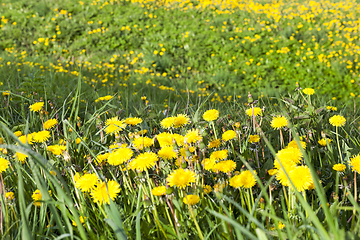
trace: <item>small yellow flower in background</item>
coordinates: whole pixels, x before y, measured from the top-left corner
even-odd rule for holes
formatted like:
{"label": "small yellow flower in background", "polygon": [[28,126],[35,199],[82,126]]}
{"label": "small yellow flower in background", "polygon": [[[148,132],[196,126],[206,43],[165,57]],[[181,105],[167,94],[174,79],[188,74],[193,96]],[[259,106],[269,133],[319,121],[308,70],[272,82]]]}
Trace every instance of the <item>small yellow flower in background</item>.
{"label": "small yellow flower in background", "polygon": [[195,183],[196,178],[196,174],[188,169],[185,170],[181,168],[176,170],[174,170],[171,174],[170,173],[166,179],[169,185],[169,186],[173,187],[174,186],[180,188],[185,189],[186,186],[190,186],[191,183]]}
{"label": "small yellow flower in background", "polygon": [[42,108],[44,106],[44,102],[38,102],[36,103],[35,103],[29,106],[29,109],[33,112],[39,112]]}
{"label": "small yellow flower in background", "polygon": [[141,99],[142,100],[144,101],[148,98],[146,96],[142,96]]}
{"label": "small yellow flower in background", "polygon": [[329,106],[327,106],[327,110],[332,111],[337,111],[337,107]]}
{"label": "small yellow flower in background", "polygon": [[10,95],[10,91],[5,91],[1,94],[3,94],[3,96],[9,96]]}
{"label": "small yellow flower in background", "polygon": [[134,126],[139,124],[142,123],[142,119],[140,118],[135,117],[133,118],[129,118],[125,119],[125,122],[126,124]]}
{"label": "small yellow flower in background", "polygon": [[204,192],[208,194],[212,191],[212,187],[209,185],[204,185],[203,190]]}
{"label": "small yellow flower in background", "polygon": [[48,145],[48,150],[54,154],[55,155],[62,155],[65,150],[66,152],[66,146],[60,145],[50,145],[49,147]]}
{"label": "small yellow flower in background", "polygon": [[303,93],[307,95],[311,95],[310,96],[314,94],[315,92],[315,90],[311,88],[305,88],[304,90],[303,88]]}
{"label": "small yellow flower in background", "polygon": [[108,153],[107,160],[110,165],[116,166],[128,161],[129,160],[130,160],[133,155],[133,151],[129,148],[120,148],[115,150],[111,153],[109,155]]}
{"label": "small yellow flower in background", "polygon": [[288,124],[288,123],[287,119],[283,116],[276,116],[275,118],[274,116],[271,122],[271,127],[278,130],[279,129],[280,129],[287,126]]}
{"label": "small yellow flower in background", "polygon": [[160,123],[161,127],[165,129],[168,129],[174,126],[175,118],[176,117],[170,117],[163,119]]}
{"label": "small yellow flower in background", "polygon": [[220,139],[215,139],[211,141],[210,141],[208,145],[208,148],[215,148],[219,147],[221,143]]}
{"label": "small yellow flower in background", "polygon": [[359,154],[355,156],[352,157],[354,158],[350,158],[351,162],[350,160],[350,165],[352,166],[352,170],[358,172],[356,173],[360,173],[360,154]]}
{"label": "small yellow flower in background", "polygon": [[[80,218],[79,219],[82,224],[84,224],[86,220],[86,217],[80,216]],[[75,221],[73,219],[72,221],[72,225],[76,227],[77,225]]]}
{"label": "small yellow flower in background", "polygon": [[200,197],[196,195],[186,195],[183,199],[183,203],[186,204],[193,205],[197,204],[200,200]]}
{"label": "small yellow flower in background", "polygon": [[10,164],[11,163],[7,160],[3,158],[0,158],[0,173],[4,172],[5,171],[6,171]]}
{"label": "small yellow flower in background", "polygon": [[159,157],[160,157],[167,160],[175,159],[177,156],[172,146],[165,146],[167,147],[162,147],[158,153]]}
{"label": "small yellow flower in background", "polygon": [[232,130],[227,130],[229,131],[224,132],[222,136],[222,139],[225,141],[227,141],[235,138],[236,136],[236,132]]}
{"label": "small yellow flower in background", "polygon": [[248,109],[244,112],[250,117],[253,116],[254,113],[254,116],[262,116],[262,111],[260,107],[255,107],[253,108]]}
{"label": "small yellow flower in background", "polygon": [[207,110],[203,115],[203,119],[206,121],[210,122],[211,121],[216,121],[214,120],[218,119],[219,115],[219,111],[215,109],[210,109],[212,110]]}
{"label": "small yellow flower in background", "polygon": [[36,206],[40,207],[41,206],[41,202],[39,202],[42,198],[42,197],[41,193],[39,189],[38,189],[34,191],[31,197],[32,197],[32,198],[34,202],[33,204]]}
{"label": "small yellow flower in background", "polygon": [[184,126],[184,125],[188,124],[190,119],[187,115],[183,114],[178,114],[174,119],[174,123],[173,127],[175,128],[179,128]]}
{"label": "small yellow flower in background", "polygon": [[317,142],[322,146],[327,146],[327,144],[329,144],[333,141],[331,139],[323,138]]}
{"label": "small yellow flower in background", "polygon": [[344,164],[336,164],[333,166],[333,170],[340,172],[341,172],[345,171],[346,167]]}
{"label": "small yellow flower in background", "polygon": [[126,123],[122,120],[119,120],[118,117],[112,117],[114,118],[107,119],[105,123],[106,126],[105,131],[108,134],[113,134],[117,133],[121,131],[126,127]]}
{"label": "small yellow flower in background", "polygon": [[81,142],[81,139],[80,138],[76,138],[76,139],[75,143],[78,144],[82,143]]}
{"label": "small yellow flower in background", "polygon": [[43,125],[44,129],[47,130],[51,129],[51,128],[57,124],[58,124],[58,123],[57,119],[50,119],[46,121]]}
{"label": "small yellow flower in background", "polygon": [[329,123],[333,126],[338,127],[344,126],[346,122],[346,120],[343,116],[339,115],[335,115],[333,116],[329,119]]}
{"label": "small yellow flower in background", "polygon": [[281,229],[283,229],[285,226],[286,225],[281,222],[278,223],[278,228]]}
{"label": "small yellow flower in background", "polygon": [[271,169],[268,171],[268,173],[271,177],[272,176],[274,175],[279,171],[275,168]]}
{"label": "small yellow flower in background", "polygon": [[83,192],[87,192],[94,188],[99,179],[95,173],[89,174],[91,173],[87,173],[85,174],[75,181],[75,185],[77,189],[78,188]]}
{"label": "small yellow flower in background", "polygon": [[255,143],[260,141],[260,139],[259,135],[250,135],[249,138],[248,142],[251,143]]}
{"label": "small yellow flower in background", "polygon": [[152,189],[152,194],[155,196],[161,196],[166,195],[166,187],[164,186],[158,186],[160,187],[156,187]]}
{"label": "small yellow flower in background", "polygon": [[116,181],[112,180],[111,180],[107,182],[107,188],[105,182],[102,182],[98,183],[96,187],[91,191],[91,195],[93,199],[93,201],[98,203],[101,205],[105,203],[109,204],[110,202],[110,197],[113,201],[116,198],[120,191],[120,186]]}
{"label": "small yellow flower in background", "polygon": [[12,192],[6,192],[5,197],[6,199],[11,201],[12,200],[14,199],[14,193]]}
{"label": "small yellow flower in background", "polygon": [[14,135],[18,137],[22,135],[22,132],[21,131],[17,131],[13,133],[15,134]]}
{"label": "small yellow flower in background", "polygon": [[131,169],[135,170],[142,172],[154,166],[156,162],[157,160],[158,162],[158,157],[155,153],[151,152],[140,153],[135,159],[133,159],[129,164],[131,168]]}
{"label": "small yellow flower in background", "polygon": [[25,161],[28,157],[28,156],[22,153],[18,152],[16,152],[14,156],[17,160],[21,162],[22,164],[26,162]]}
{"label": "small yellow flower in background", "polygon": [[50,173],[52,176],[56,176],[57,175],[55,171],[51,170]]}

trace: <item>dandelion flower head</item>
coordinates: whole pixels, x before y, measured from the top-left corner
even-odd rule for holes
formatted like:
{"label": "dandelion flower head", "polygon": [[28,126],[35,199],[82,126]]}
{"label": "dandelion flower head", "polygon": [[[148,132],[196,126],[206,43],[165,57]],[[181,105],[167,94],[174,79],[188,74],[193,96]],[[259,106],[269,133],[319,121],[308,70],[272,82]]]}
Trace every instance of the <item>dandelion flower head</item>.
{"label": "dandelion flower head", "polygon": [[133,155],[133,151],[129,148],[118,148],[108,155],[107,160],[110,165],[116,166],[128,161],[129,160],[130,160]]}
{"label": "dandelion flower head", "polygon": [[287,126],[288,124],[288,123],[287,119],[283,116],[276,116],[275,118],[274,116],[271,122],[271,127],[278,130],[279,129],[280,129]]}
{"label": "dandelion flower head", "polygon": [[333,126],[338,127],[344,126],[346,122],[346,120],[343,116],[339,115],[335,115],[333,116],[329,119],[329,123]]}
{"label": "dandelion flower head", "polygon": [[113,134],[117,133],[121,131],[126,127],[126,123],[122,120],[119,120],[118,117],[112,117],[114,118],[107,119],[105,123],[106,126],[105,131],[108,134]]}
{"label": "dandelion flower head", "polygon": [[180,188],[185,189],[185,187],[190,185],[191,183],[195,183],[196,178],[196,174],[188,169],[185,170],[181,168],[172,172],[166,179],[169,185],[169,186],[174,187],[174,186]]}
{"label": "dandelion flower head", "polygon": [[249,117],[253,116],[254,113],[254,116],[262,116],[262,109],[259,107],[255,107],[253,108],[248,109],[245,111],[246,115],[250,116]]}
{"label": "dandelion flower head", "polygon": [[166,187],[164,186],[158,186],[160,187],[156,187],[152,189],[152,194],[155,196],[161,196],[166,195]]}
{"label": "dandelion flower head", "polygon": [[184,126],[185,125],[189,123],[190,119],[187,115],[183,114],[178,114],[174,119],[174,123],[173,127],[175,128],[179,128]]}
{"label": "dandelion flower head", "polygon": [[235,138],[236,136],[236,132],[232,130],[227,130],[229,131],[224,132],[222,136],[222,138],[224,141],[228,141]]}
{"label": "dandelion flower head", "polygon": [[130,167],[135,170],[135,169],[142,172],[154,166],[157,160],[158,160],[158,156],[155,153],[151,152],[146,152],[138,155],[135,159],[130,162]]}
{"label": "dandelion flower head", "polygon": [[113,201],[116,198],[120,191],[120,186],[116,181],[112,180],[111,180],[107,182],[107,188],[105,182],[102,182],[98,183],[96,187],[91,191],[91,195],[93,199],[93,201],[98,203],[101,205],[105,203],[109,204],[110,202],[110,197]]}
{"label": "dandelion flower head", "polygon": [[333,170],[340,172],[341,172],[345,171],[346,167],[344,164],[336,164],[333,166]]}
{"label": "dandelion flower head", "polygon": [[219,111],[215,109],[210,109],[212,110],[207,110],[203,115],[203,119],[206,121],[210,122],[211,121],[216,121],[214,120],[218,119],[219,115]]}
{"label": "dandelion flower head", "polygon": [[200,197],[197,195],[186,195],[183,199],[183,203],[186,204],[193,205],[197,204],[200,200]]}
{"label": "dandelion flower head", "polygon": [[304,90],[303,88],[303,93],[307,95],[313,95],[315,92],[315,90],[311,88],[305,88]]}
{"label": "dandelion flower head", "polygon": [[35,103],[29,106],[30,111],[35,112],[37,112],[41,110],[44,105],[44,102],[38,102],[36,103]]}
{"label": "dandelion flower head", "polygon": [[351,159],[350,157],[350,165],[352,166],[352,170],[358,172],[356,173],[360,173],[360,154],[359,154],[355,156],[354,155]]}

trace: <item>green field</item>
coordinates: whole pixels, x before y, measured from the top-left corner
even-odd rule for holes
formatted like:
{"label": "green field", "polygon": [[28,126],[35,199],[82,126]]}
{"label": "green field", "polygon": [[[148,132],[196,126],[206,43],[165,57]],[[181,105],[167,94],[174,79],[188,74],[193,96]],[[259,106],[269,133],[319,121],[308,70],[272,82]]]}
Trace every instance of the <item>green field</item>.
{"label": "green field", "polygon": [[64,1],[4,0],[0,3],[0,173],[0,239],[284,239],[356,239],[360,237],[360,213],[357,177],[360,172],[359,105],[360,4],[355,1],[232,1],[206,0],[192,1],[102,0]]}

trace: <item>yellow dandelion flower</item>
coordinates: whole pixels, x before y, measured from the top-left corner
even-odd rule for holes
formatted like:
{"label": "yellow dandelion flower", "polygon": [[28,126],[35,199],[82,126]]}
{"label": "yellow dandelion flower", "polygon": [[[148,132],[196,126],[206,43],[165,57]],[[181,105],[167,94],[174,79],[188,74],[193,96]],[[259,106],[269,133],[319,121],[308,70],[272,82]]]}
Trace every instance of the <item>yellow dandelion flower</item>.
{"label": "yellow dandelion flower", "polygon": [[44,122],[43,126],[45,130],[48,130],[55,126],[57,123],[58,125],[58,123],[57,119],[51,119],[47,120],[46,122]]}
{"label": "yellow dandelion flower", "polygon": [[294,168],[289,172],[289,176],[292,182],[298,191],[301,192],[309,189],[309,187],[313,181],[311,175],[310,169],[306,166],[302,165],[304,166],[297,166]]}
{"label": "yellow dandelion flower", "polygon": [[6,171],[10,164],[10,163],[9,161],[5,159],[0,157],[0,173]]}
{"label": "yellow dandelion flower", "polygon": [[112,117],[114,118],[107,119],[105,123],[106,126],[105,131],[108,134],[113,134],[117,133],[121,131],[126,127],[126,123],[122,120],[119,120],[118,117]]}
{"label": "yellow dandelion flower", "polygon": [[276,174],[278,170],[279,169],[274,168],[272,170],[271,168],[268,172],[269,175],[272,176]]}
{"label": "yellow dandelion flower", "polygon": [[215,164],[212,169],[213,170],[221,172],[226,173],[232,172],[236,167],[236,162],[235,162],[232,160],[224,160],[226,161],[222,161]]}
{"label": "yellow dandelion flower", "polygon": [[185,136],[185,141],[188,143],[194,143],[198,141],[202,140],[202,138],[199,134],[199,130],[197,129],[191,129],[193,130],[188,130]]}
{"label": "yellow dandelion flower", "polygon": [[256,179],[253,175],[249,170],[247,170],[242,172],[238,175],[236,175],[229,180],[229,185],[235,188],[239,188],[241,187],[245,188],[249,188],[253,187],[256,183]]}
{"label": "yellow dandelion flower", "polygon": [[224,141],[228,141],[235,138],[236,136],[236,132],[232,130],[229,130],[227,131],[222,134],[222,138]]}
{"label": "yellow dandelion flower", "polygon": [[169,160],[176,158],[177,156],[172,146],[169,146],[161,148],[159,152],[158,151],[158,156],[164,159]]}
{"label": "yellow dandelion flower", "polygon": [[333,166],[333,170],[340,172],[344,172],[346,168],[347,167],[343,164],[336,164]]}
{"label": "yellow dandelion flower", "polygon": [[228,156],[228,150],[224,149],[226,150],[222,150],[216,151],[212,153],[211,152],[210,159],[219,160],[223,160],[227,158]]}
{"label": "yellow dandelion flower", "polygon": [[91,195],[95,203],[99,203],[101,205],[105,203],[108,204],[110,203],[110,197],[113,201],[117,197],[120,191],[120,186],[116,181],[112,180],[111,180],[106,183],[102,181],[103,182],[98,183],[96,187],[91,191]]}
{"label": "yellow dandelion flower", "polygon": [[159,134],[156,137],[157,141],[158,139],[159,144],[161,147],[172,146],[173,144],[173,135],[171,133],[163,132]]}
{"label": "yellow dandelion flower", "polygon": [[219,111],[215,109],[210,109],[212,110],[207,110],[203,115],[203,119],[206,121],[210,122],[211,121],[216,121],[214,120],[218,119],[219,115]]}
{"label": "yellow dandelion flower", "polygon": [[271,122],[271,127],[275,129],[280,129],[287,126],[288,124],[288,123],[287,119],[283,116],[276,116],[275,118],[274,116]]}
{"label": "yellow dandelion flower", "polygon": [[172,172],[166,179],[169,185],[169,186],[174,187],[174,186],[180,188],[185,189],[186,186],[190,186],[191,183],[195,183],[196,179],[196,174],[193,172],[187,169],[185,170],[181,168]]}
{"label": "yellow dandelion flower", "polygon": [[245,111],[246,115],[249,115],[247,116],[252,117],[254,113],[254,116],[262,116],[262,109],[259,107],[255,107],[253,108],[248,109]]}
{"label": "yellow dandelion flower", "polygon": [[240,188],[242,186],[241,177],[240,175],[236,175],[234,176],[230,179],[229,180],[229,185],[235,188]]}
{"label": "yellow dandelion flower", "polygon": [[38,102],[36,103],[35,103],[29,106],[29,109],[33,112],[37,112],[41,110],[44,105],[44,102]]}
{"label": "yellow dandelion flower", "polygon": [[97,165],[101,164],[104,160],[107,160],[110,154],[111,153],[103,153],[105,154],[101,154],[96,157],[96,163]]}
{"label": "yellow dandelion flower", "polygon": [[352,170],[358,172],[356,173],[360,173],[360,154],[359,154],[355,156],[354,155],[351,159],[350,157],[351,162],[350,160],[350,165],[352,166]]}
{"label": "yellow dandelion flower", "polygon": [[220,139],[215,139],[211,141],[210,141],[208,145],[208,148],[215,148],[219,147],[221,143]]}
{"label": "yellow dandelion flower", "polygon": [[216,160],[211,158],[206,158],[202,161],[202,165],[203,165],[205,170],[210,171],[211,171],[215,164],[216,164]]}
{"label": "yellow dandelion flower", "polygon": [[185,140],[184,136],[183,136],[179,134],[172,134],[172,138],[175,139],[177,145],[179,146],[183,146],[184,144],[184,138]]}
{"label": "yellow dandelion flower", "polygon": [[278,225],[278,227],[280,230],[284,228],[285,226],[286,225],[281,222],[279,222]]}
{"label": "yellow dandelion flower", "polygon": [[[294,140],[293,140],[288,144],[287,148],[298,148],[299,150],[299,147],[296,141]],[[306,149],[306,142],[302,141],[300,141],[300,144],[303,149]]]}
{"label": "yellow dandelion flower", "polygon": [[260,141],[260,139],[259,135],[250,135],[249,138],[248,142],[251,143],[255,143]]}
{"label": "yellow dandelion flower", "polygon": [[132,169],[136,170],[141,171],[141,172],[154,166],[157,160],[158,160],[158,156],[155,153],[151,152],[147,152],[139,154],[134,160],[133,160],[129,163],[131,168]]}
{"label": "yellow dandelion flower", "polygon": [[27,155],[19,152],[16,152],[14,156],[17,160],[21,162],[22,164],[25,163],[25,162],[28,157]]}
{"label": "yellow dandelion flower", "polygon": [[152,189],[152,194],[155,196],[161,196],[166,195],[166,187],[164,186],[158,186],[160,187],[156,187]]}
{"label": "yellow dandelion flower", "polygon": [[160,123],[161,127],[165,129],[168,129],[174,126],[175,118],[176,117],[170,117],[163,119]]}
{"label": "yellow dandelion flower", "polygon": [[329,117],[329,122],[332,126],[339,127],[344,126],[346,122],[346,120],[343,116],[339,115],[336,115],[332,116],[330,119]]}
{"label": "yellow dandelion flower", "polygon": [[54,154],[55,155],[62,155],[65,150],[66,152],[66,146],[60,145],[50,145],[49,147],[48,145],[48,150]]}
{"label": "yellow dandelion flower", "polygon": [[14,132],[14,134],[17,138],[18,137],[22,135],[22,132],[21,131],[18,131]]}
{"label": "yellow dandelion flower", "polygon": [[189,123],[190,119],[190,118],[186,116],[188,115],[182,114],[178,114],[174,119],[174,123],[173,127],[175,128],[179,128],[184,126],[185,125]]}
{"label": "yellow dandelion flower", "polygon": [[6,192],[5,197],[6,199],[10,201],[14,199],[15,197],[13,192]]}
{"label": "yellow dandelion flower", "polygon": [[23,143],[24,144],[29,143],[27,144],[31,144],[29,145],[33,144],[33,138],[32,134],[27,134],[29,135],[24,136],[26,135],[23,135],[19,137],[19,141]]}
{"label": "yellow dandelion flower", "polygon": [[127,148],[118,148],[108,155],[107,160],[110,165],[116,166],[121,164],[130,160],[133,155],[133,151],[131,149]]}
{"label": "yellow dandelion flower", "polygon": [[40,143],[47,141],[49,139],[51,135],[49,131],[43,130],[45,131],[41,131],[33,133],[32,136],[34,141]]}
{"label": "yellow dandelion flower", "polygon": [[76,188],[78,188],[83,192],[87,192],[94,188],[96,184],[99,180],[96,174],[95,173],[89,174],[91,173],[87,173],[80,177],[75,183]]}
{"label": "yellow dandelion flower", "polygon": [[39,189],[38,189],[34,191],[31,197],[32,197],[32,198],[34,202],[33,204],[36,206],[40,207],[41,206],[41,202],[38,201],[41,201],[42,197],[42,195]]}
{"label": "yellow dandelion flower", "polygon": [[332,139],[323,138],[319,140],[318,143],[322,146],[327,146],[328,143],[329,145],[332,141]]}
{"label": "yellow dandelion flower", "polygon": [[183,203],[186,204],[193,205],[197,204],[200,200],[200,197],[197,195],[186,195],[183,199]]}
{"label": "yellow dandelion flower", "polygon": [[[86,220],[86,217],[80,216],[80,218],[79,219],[82,224],[84,224]],[[77,227],[77,225],[75,221],[73,219],[72,221],[72,225],[76,227]]]}
{"label": "yellow dandelion flower", "polygon": [[277,158],[278,158],[274,163],[275,168],[280,169],[281,169],[281,167],[278,161],[278,160],[279,159],[283,165],[286,164],[290,163],[294,163],[295,164],[300,163],[302,156],[300,149],[296,148],[286,148],[281,150],[276,154]]}
{"label": "yellow dandelion flower", "polygon": [[154,144],[154,140],[148,137],[138,137],[133,140],[133,142],[134,146],[138,149],[142,150],[145,146],[145,148],[152,146]]}
{"label": "yellow dandelion flower", "polygon": [[203,187],[203,191],[207,194],[208,194],[212,191],[212,187],[209,185],[204,185]]}
{"label": "yellow dandelion flower", "polygon": [[125,119],[125,122],[126,124],[134,126],[139,124],[142,123],[143,120],[140,118],[135,117],[133,118],[129,118]]}
{"label": "yellow dandelion flower", "polygon": [[315,90],[311,88],[305,88],[304,90],[303,88],[303,93],[307,95],[313,95],[315,92]]}

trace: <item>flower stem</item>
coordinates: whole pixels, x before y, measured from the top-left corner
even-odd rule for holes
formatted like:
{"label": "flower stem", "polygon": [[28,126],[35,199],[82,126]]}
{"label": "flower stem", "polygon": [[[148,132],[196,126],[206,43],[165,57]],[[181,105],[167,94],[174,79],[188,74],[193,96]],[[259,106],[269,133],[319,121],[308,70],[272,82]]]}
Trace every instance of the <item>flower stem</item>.
{"label": "flower stem", "polygon": [[341,164],[343,164],[343,160],[342,155],[340,148],[339,140],[338,133],[338,127],[336,127],[336,134],[338,149],[339,153],[341,162]]}

